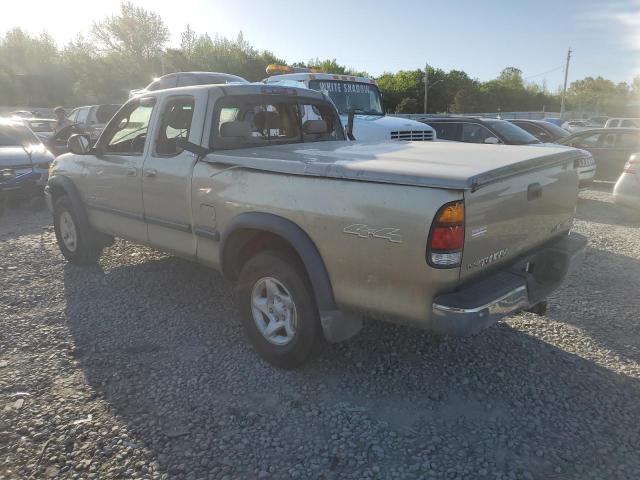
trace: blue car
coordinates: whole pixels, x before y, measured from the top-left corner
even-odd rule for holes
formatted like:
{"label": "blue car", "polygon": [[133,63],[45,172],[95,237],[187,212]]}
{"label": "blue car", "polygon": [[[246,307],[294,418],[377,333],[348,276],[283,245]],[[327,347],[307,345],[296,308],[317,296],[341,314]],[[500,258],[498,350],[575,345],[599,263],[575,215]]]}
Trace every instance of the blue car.
{"label": "blue car", "polygon": [[43,196],[43,188],[47,181],[49,166],[54,159],[53,155],[30,129],[21,122],[12,120],[0,120],[0,209],[6,199],[28,199],[39,198]]}

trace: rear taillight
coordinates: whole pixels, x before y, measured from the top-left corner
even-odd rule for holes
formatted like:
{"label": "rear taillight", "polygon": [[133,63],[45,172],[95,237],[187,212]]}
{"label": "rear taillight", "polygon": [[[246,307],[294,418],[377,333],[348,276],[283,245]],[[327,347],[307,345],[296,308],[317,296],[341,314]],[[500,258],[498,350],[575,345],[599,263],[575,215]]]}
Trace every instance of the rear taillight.
{"label": "rear taillight", "polygon": [[430,230],[426,254],[429,265],[438,268],[452,268],[460,265],[464,243],[464,225],[465,217],[464,204],[461,200],[443,205],[437,213]]}
{"label": "rear taillight", "polygon": [[629,159],[626,163],[623,170],[624,173],[633,174],[637,173],[636,172],[636,168],[640,163],[640,155],[634,154]]}

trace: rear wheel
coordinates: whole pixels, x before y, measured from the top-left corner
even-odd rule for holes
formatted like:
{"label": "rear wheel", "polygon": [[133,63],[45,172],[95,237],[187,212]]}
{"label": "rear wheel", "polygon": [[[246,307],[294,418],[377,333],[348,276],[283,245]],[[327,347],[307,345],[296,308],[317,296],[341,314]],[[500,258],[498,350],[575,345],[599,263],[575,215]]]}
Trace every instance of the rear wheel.
{"label": "rear wheel", "polygon": [[54,227],[58,244],[61,251],[64,256],[69,262],[80,265],[96,264],[102,252],[103,246],[98,244],[92,234],[93,230],[91,226],[87,224],[83,224],[74,208],[70,199],[66,196],[62,196],[54,202]]}
{"label": "rear wheel", "polygon": [[237,289],[237,300],[243,326],[248,339],[260,356],[278,368],[292,369],[300,365],[316,352],[322,338],[318,312],[308,279],[297,262],[278,252],[263,252],[247,261],[241,271]]}

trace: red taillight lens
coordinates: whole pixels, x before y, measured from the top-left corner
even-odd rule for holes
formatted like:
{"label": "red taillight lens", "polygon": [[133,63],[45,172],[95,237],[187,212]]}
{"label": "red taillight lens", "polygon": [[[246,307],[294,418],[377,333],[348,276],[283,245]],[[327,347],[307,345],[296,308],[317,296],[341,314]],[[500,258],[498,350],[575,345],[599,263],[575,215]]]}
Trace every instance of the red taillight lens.
{"label": "red taillight lens", "polygon": [[459,266],[461,259],[465,233],[464,225],[465,215],[464,204],[461,200],[443,205],[438,212],[433,222],[429,237],[429,242],[427,246],[427,260],[430,265],[439,268],[451,268]]}
{"label": "red taillight lens", "polygon": [[464,243],[464,226],[437,226],[432,230],[431,245],[432,250],[441,250],[448,251],[461,250]]}

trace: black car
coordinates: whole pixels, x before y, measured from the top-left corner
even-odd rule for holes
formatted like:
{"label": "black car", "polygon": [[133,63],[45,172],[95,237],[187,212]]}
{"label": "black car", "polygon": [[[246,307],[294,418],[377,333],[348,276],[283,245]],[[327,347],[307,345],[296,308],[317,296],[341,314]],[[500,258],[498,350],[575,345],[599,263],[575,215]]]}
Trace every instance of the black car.
{"label": "black car", "polygon": [[571,134],[569,131],[552,123],[541,120],[519,119],[511,119],[510,122],[528,132],[534,136],[543,143],[555,143]]}
{"label": "black car", "polygon": [[542,143],[537,138],[521,128],[507,121],[499,119],[472,117],[436,117],[419,120],[433,127],[436,131],[438,139],[470,143],[504,144],[511,145],[526,145]]}
{"label": "black car", "polygon": [[589,151],[593,155],[596,165],[596,179],[601,180],[616,181],[621,174],[625,165],[631,154],[640,152],[640,129],[635,128],[598,128],[577,132],[563,139],[557,143]]}

